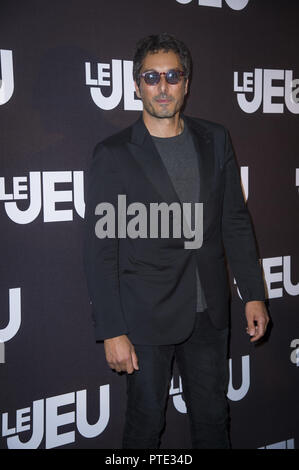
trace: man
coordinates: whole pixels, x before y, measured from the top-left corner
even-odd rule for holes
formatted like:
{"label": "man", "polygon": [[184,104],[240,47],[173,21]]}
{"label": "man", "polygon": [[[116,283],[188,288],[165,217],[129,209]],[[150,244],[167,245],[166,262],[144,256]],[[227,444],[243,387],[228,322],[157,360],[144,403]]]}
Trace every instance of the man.
{"label": "man", "polygon": [[[127,373],[127,407],[123,443],[123,448],[158,448],[164,423],[165,407],[171,375],[172,359],[176,359],[182,379],[184,396],[190,421],[193,448],[229,448],[226,394],[228,378],[227,355],[229,288],[224,253],[224,248],[242,296],[251,342],[260,339],[266,330],[268,317],[264,302],[264,287],[249,217],[245,204],[230,139],[224,127],[214,123],[184,116],[181,111],[188,89],[191,64],[190,54],[184,43],[165,33],[147,37],[138,43],[134,59],[133,70],[136,92],[143,103],[142,117],[132,126],[96,145],[90,170],[86,203],[86,227],[85,264],[97,340],[103,340],[107,362],[113,370]],[[185,249],[185,232],[180,238],[111,236],[100,237],[96,226],[103,212],[97,205],[103,202],[118,206],[118,195],[125,195],[127,204],[138,202],[148,207],[151,203],[203,203],[203,243],[199,249]]]}

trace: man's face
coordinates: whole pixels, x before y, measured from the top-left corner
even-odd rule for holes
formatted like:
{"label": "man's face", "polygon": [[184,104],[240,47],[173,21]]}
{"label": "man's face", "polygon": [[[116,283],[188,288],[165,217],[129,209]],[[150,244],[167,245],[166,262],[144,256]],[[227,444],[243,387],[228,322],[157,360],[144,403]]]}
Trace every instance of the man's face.
{"label": "man's face", "polygon": [[[141,76],[139,89],[135,81],[135,87],[137,96],[142,99],[144,112],[153,117],[158,118],[172,118],[179,112],[183,104],[185,95],[187,93],[188,81],[182,77],[178,84],[168,84],[164,75],[162,75],[158,84],[156,85],[147,85]],[[172,51],[166,52],[160,51],[156,53],[149,53],[144,59],[140,73],[149,71],[166,72],[174,69],[179,70],[183,70],[178,55]]]}

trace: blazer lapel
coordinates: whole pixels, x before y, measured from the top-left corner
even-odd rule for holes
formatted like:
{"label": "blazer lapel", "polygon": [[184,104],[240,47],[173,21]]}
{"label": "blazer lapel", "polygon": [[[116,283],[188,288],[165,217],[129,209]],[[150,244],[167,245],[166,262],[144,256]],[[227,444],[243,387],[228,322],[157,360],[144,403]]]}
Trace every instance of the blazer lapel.
{"label": "blazer lapel", "polygon": [[189,128],[197,151],[199,171],[200,186],[199,191],[199,202],[204,202],[208,200],[211,194],[215,170],[215,161],[213,139],[210,133],[194,119],[183,115],[182,116]]}
{"label": "blazer lapel", "polygon": [[[137,163],[140,167],[146,177],[163,200],[169,204],[172,202],[180,202],[179,198],[172,183],[167,171],[146,127],[141,116],[138,120],[132,127],[131,141],[129,144],[130,149]],[[213,182],[215,171],[215,162],[213,138],[209,131],[194,119],[183,115],[182,117],[189,127],[197,152],[200,184],[199,193],[199,202],[204,202],[208,200],[211,194],[213,187]]]}
{"label": "blazer lapel", "polygon": [[151,183],[155,190],[166,203],[170,204],[173,202],[180,202],[179,198],[174,188],[167,171],[151,137],[146,127],[143,122],[142,115],[139,120],[133,125],[132,130],[131,142],[129,144],[129,148],[135,159],[145,176]]}

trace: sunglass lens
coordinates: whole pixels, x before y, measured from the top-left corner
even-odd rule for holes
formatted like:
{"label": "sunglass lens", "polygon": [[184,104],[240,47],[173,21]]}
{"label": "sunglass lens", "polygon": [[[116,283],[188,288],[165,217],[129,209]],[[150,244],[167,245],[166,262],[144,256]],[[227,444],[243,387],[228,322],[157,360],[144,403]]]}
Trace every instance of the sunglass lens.
{"label": "sunglass lens", "polygon": [[154,85],[158,83],[160,79],[160,75],[158,72],[152,71],[153,72],[149,72],[145,73],[144,78],[146,84],[150,85]]}
{"label": "sunglass lens", "polygon": [[180,75],[178,71],[174,70],[170,70],[166,75],[167,82],[170,84],[176,84],[178,83],[180,79]]}

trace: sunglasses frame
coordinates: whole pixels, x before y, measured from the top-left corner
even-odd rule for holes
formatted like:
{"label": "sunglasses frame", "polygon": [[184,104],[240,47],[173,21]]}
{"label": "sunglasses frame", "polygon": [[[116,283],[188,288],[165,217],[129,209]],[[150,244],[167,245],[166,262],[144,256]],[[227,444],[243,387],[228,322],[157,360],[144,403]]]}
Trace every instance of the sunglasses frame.
{"label": "sunglasses frame", "polygon": [[[171,85],[175,85],[179,83],[181,80],[181,78],[180,77],[176,83],[172,83],[168,81],[167,76],[170,72],[177,72],[179,75],[179,77],[185,76],[186,75],[184,71],[179,70],[175,69],[172,69],[166,72],[158,72],[154,70],[152,70],[144,72],[138,76],[143,78],[145,83],[149,86],[153,86],[158,85],[161,79],[161,75],[164,75],[167,83]],[[146,74],[152,73],[154,72],[159,75],[158,81],[157,81],[154,83],[147,83],[145,77]]]}

